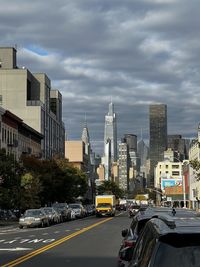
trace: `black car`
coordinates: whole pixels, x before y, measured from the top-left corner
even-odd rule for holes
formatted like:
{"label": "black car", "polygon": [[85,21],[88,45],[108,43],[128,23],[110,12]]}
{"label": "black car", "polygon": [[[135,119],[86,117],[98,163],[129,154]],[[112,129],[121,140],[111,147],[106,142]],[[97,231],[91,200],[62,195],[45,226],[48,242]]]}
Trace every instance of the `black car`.
{"label": "black car", "polygon": [[[118,257],[118,265],[119,267],[123,267],[127,265],[127,263],[131,260],[134,250],[136,242],[139,236],[145,225],[153,216],[157,216],[161,214],[165,214],[169,216],[173,217],[173,209],[171,208],[159,207],[161,208],[155,207],[149,207],[144,209],[140,209],[137,213],[133,218],[132,222],[129,229],[125,229],[122,231],[122,235],[123,239],[119,250]],[[177,209],[176,212],[176,217],[187,218],[196,217],[199,215],[196,212],[191,210]]]}
{"label": "black car", "polygon": [[127,262],[131,260],[135,245],[138,237],[140,233],[144,227],[147,221],[151,219],[153,215],[153,213],[151,212],[146,212],[142,211],[135,215],[134,217],[131,224],[129,229],[126,229],[122,230],[122,235],[123,239],[119,250],[118,257],[118,266],[120,267],[124,267]]}
{"label": "black car", "polygon": [[170,267],[168,266],[177,267],[200,267],[200,218],[196,217],[187,218],[177,217],[173,217],[169,215],[163,214],[149,220],[146,224],[142,232],[137,241],[132,258],[128,266],[129,267]]}

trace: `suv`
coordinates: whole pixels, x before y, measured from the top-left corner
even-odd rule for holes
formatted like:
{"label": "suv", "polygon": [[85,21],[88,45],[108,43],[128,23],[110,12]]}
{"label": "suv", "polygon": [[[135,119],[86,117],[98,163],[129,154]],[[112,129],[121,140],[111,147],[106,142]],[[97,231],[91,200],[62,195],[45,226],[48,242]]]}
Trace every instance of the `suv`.
{"label": "suv", "polygon": [[[129,229],[126,229],[122,230],[122,236],[123,238],[122,243],[119,250],[118,257],[118,267],[122,267],[127,266],[128,262],[131,260],[134,250],[136,242],[145,225],[152,217],[162,215],[160,214],[165,214],[171,217],[173,216],[171,208],[159,207],[161,208],[155,207],[149,207],[145,209],[147,210],[139,210],[137,214],[134,217],[131,224]],[[198,215],[195,211],[189,210],[177,209],[176,212],[176,217],[188,218],[193,217],[197,217]]]}
{"label": "suv", "polygon": [[173,217],[166,214],[156,215],[156,217],[149,220],[146,224],[142,232],[137,241],[132,258],[128,266],[131,267],[167,267],[171,266],[176,267],[198,267],[200,260],[200,218],[196,217],[189,217],[185,218],[177,217]]}

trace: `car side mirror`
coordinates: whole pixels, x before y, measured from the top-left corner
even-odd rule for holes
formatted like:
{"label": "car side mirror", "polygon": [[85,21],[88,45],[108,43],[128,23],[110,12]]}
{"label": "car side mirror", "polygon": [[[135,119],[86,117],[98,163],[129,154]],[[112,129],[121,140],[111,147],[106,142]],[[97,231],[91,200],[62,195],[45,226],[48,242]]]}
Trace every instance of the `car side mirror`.
{"label": "car side mirror", "polygon": [[121,233],[123,238],[124,237],[128,234],[128,229],[123,229]]}

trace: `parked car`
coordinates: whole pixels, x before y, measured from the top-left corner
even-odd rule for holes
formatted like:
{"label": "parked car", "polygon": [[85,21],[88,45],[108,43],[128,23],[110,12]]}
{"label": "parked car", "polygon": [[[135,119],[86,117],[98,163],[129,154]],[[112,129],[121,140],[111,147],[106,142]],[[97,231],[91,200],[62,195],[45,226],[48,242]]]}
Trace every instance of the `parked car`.
{"label": "parked car", "polygon": [[165,214],[161,214],[157,218],[153,218],[147,222],[140,236],[137,241],[134,252],[132,258],[128,267],[167,267],[171,266],[176,267],[199,267],[200,257],[200,218],[196,217],[189,218],[173,217]]}
{"label": "parked car", "polygon": [[134,249],[137,239],[140,233],[144,227],[147,221],[151,219],[153,215],[153,213],[151,212],[146,212],[146,213],[143,211],[135,215],[133,219],[129,229],[123,229],[122,231],[122,235],[123,239],[118,253],[118,267],[123,267],[127,265],[127,264],[131,259]]}
{"label": "parked car", "polygon": [[81,218],[85,217],[86,213],[85,215],[85,210],[82,204],[78,203],[72,203],[68,205],[70,206],[69,207],[73,209],[75,213],[76,218]]}
{"label": "parked car", "polygon": [[[161,207],[162,208],[153,207],[149,207],[145,209],[146,210],[140,209],[138,212],[133,218],[132,222],[129,229],[125,229],[122,231],[122,235],[123,239],[119,250],[118,257],[118,266],[121,267],[127,266],[128,263],[131,259],[135,248],[136,242],[138,238],[146,223],[154,216],[158,216],[162,214],[166,214],[168,216],[173,216],[171,208]],[[189,218],[196,217],[199,215],[196,212],[191,210],[177,209],[176,212],[176,217],[185,218]]]}
{"label": "parked car", "polygon": [[71,220],[71,211],[68,206],[67,203],[57,203],[57,202],[52,205],[53,208],[57,208],[61,214],[62,219],[60,219],[64,222],[65,221]]}
{"label": "parked car", "polygon": [[19,220],[19,228],[23,228],[24,226],[29,227],[40,227],[49,226],[49,219],[47,215],[40,209],[27,209],[24,214]]}
{"label": "parked car", "polygon": [[130,218],[136,215],[136,214],[139,210],[140,209],[140,205],[136,205],[132,204],[129,208],[128,210],[129,216]]}
{"label": "parked car", "polygon": [[49,223],[51,224],[55,224],[60,222],[60,216],[58,212],[52,207],[42,207],[41,210],[44,211],[47,215],[49,219]]}

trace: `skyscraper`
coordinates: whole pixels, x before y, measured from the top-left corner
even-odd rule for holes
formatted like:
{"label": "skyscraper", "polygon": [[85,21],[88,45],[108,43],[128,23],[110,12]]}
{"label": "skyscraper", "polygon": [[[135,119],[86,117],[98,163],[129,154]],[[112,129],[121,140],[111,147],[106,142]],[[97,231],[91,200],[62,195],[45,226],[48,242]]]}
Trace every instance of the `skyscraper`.
{"label": "skyscraper", "polygon": [[149,123],[150,129],[150,180],[148,181],[150,186],[154,186],[154,168],[158,162],[158,161],[162,161],[164,157],[164,152],[167,148],[167,105],[163,104],[151,104],[149,110],[149,115],[150,125]]}
{"label": "skyscraper", "polygon": [[82,140],[85,144],[85,154],[88,155],[90,154],[90,140],[89,133],[86,121],[85,120],[85,124],[83,128],[82,134],[82,138],[81,138]]}
{"label": "skyscraper", "polygon": [[104,153],[107,149],[107,145],[109,139],[110,140],[111,146],[111,162],[113,162],[117,160],[117,130],[116,119],[116,115],[114,112],[114,104],[111,102],[109,105],[109,111],[107,115],[105,117],[105,123],[104,140]]}

